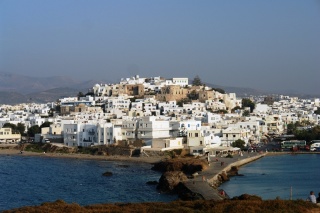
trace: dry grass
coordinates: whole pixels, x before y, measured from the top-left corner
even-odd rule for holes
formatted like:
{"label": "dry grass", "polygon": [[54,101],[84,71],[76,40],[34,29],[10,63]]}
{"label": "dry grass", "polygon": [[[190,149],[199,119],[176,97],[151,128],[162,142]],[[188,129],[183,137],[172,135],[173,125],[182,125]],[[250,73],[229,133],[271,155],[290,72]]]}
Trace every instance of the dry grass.
{"label": "dry grass", "polygon": [[259,199],[250,199],[248,200],[236,200],[214,201],[205,201],[201,200],[195,201],[178,201],[167,203],[133,203],[103,204],[99,204],[87,206],[81,206],[77,204],[68,204],[60,200],[50,203],[45,203],[39,206],[29,207],[22,207],[22,208],[4,211],[4,213],[38,213],[42,212],[59,213],[63,212],[74,213],[152,213],[186,213],[190,212],[205,213],[209,212],[216,213],[231,213],[235,212],[238,213],[242,212],[249,213],[274,213],[281,212],[285,213],[289,212],[294,213],[307,213],[320,212],[320,207],[314,204],[301,200],[292,201],[278,200],[269,200],[263,201]]}

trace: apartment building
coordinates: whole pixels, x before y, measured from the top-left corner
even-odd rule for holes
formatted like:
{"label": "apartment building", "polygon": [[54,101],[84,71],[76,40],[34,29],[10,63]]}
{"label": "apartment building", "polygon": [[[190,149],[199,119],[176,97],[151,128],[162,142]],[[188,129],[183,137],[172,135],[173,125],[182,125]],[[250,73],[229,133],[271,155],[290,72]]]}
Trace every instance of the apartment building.
{"label": "apartment building", "polygon": [[21,135],[18,133],[13,133],[11,128],[0,128],[0,143],[16,143],[20,141],[21,139]]}

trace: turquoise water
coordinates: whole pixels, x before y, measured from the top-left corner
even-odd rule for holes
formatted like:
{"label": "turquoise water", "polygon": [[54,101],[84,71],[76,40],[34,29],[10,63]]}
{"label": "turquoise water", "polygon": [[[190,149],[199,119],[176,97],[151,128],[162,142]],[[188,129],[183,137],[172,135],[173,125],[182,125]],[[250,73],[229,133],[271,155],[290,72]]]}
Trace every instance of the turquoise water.
{"label": "turquoise water", "polygon": [[[161,201],[166,202],[176,200],[177,196],[161,194],[158,193],[155,185],[147,185],[146,181],[158,181],[162,173],[151,170],[152,165],[144,163],[122,162],[103,161],[54,158],[19,156],[8,156],[0,155],[0,182],[1,186],[0,193],[0,211],[25,206],[38,205],[44,202],[54,201],[61,199],[69,203],[75,202],[84,205],[100,203],[133,202]],[[114,174],[109,177],[101,176],[106,170]]]}
{"label": "turquoise water", "polygon": [[231,180],[219,186],[226,191],[230,197],[238,196],[245,193],[258,195],[264,199],[274,199],[279,196],[282,199],[290,199],[292,193],[292,199],[306,199],[310,191],[314,191],[317,196],[320,191],[320,154],[298,154],[294,155],[290,155],[268,156],[246,165],[240,168],[239,174],[243,174],[245,176],[239,176],[231,178]]}

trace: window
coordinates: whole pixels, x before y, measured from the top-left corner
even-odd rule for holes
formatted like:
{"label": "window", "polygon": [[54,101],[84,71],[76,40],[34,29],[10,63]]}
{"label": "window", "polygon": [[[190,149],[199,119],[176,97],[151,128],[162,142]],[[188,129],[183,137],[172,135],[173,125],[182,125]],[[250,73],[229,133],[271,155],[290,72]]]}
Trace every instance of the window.
{"label": "window", "polygon": [[195,137],[198,137],[198,133],[195,133]]}
{"label": "window", "polygon": [[201,146],[203,144],[201,140],[200,143]]}
{"label": "window", "polygon": [[236,136],[237,135],[233,135],[234,139]]}

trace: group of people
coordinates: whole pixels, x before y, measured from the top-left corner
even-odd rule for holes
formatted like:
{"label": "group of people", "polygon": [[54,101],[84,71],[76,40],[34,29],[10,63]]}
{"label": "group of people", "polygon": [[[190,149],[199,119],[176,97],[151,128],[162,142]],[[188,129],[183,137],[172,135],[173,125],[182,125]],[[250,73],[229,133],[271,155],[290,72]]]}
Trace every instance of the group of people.
{"label": "group of people", "polygon": [[313,191],[310,191],[310,195],[308,196],[307,200],[313,203],[320,203],[320,193],[318,193],[318,197],[317,199]]}

